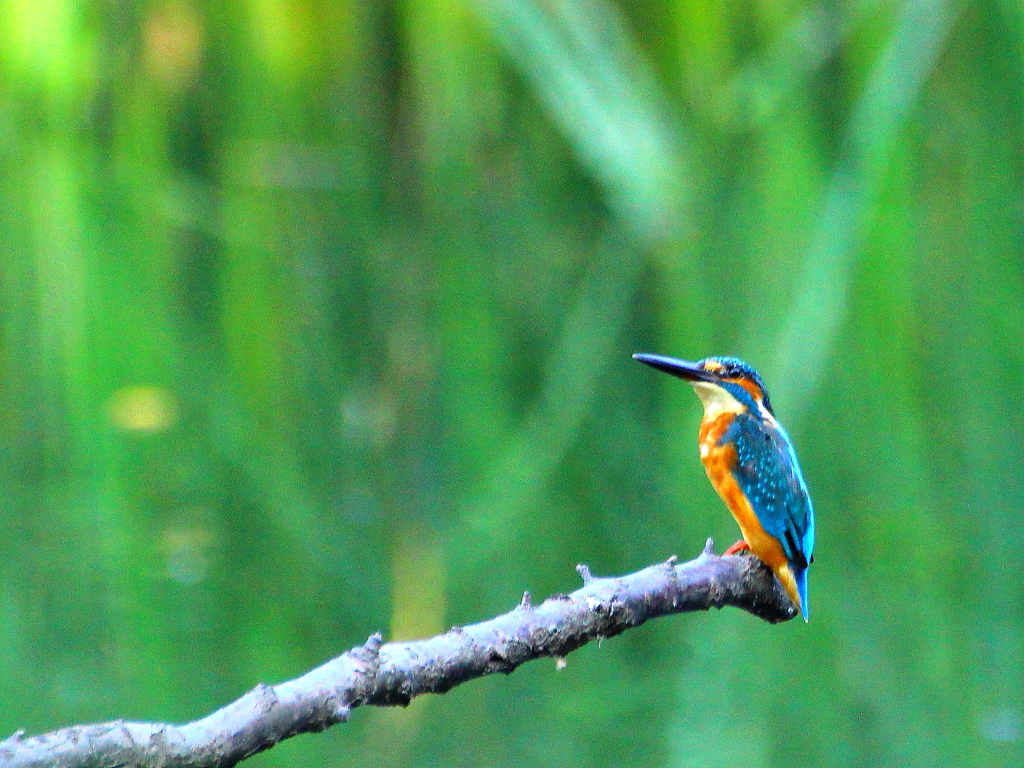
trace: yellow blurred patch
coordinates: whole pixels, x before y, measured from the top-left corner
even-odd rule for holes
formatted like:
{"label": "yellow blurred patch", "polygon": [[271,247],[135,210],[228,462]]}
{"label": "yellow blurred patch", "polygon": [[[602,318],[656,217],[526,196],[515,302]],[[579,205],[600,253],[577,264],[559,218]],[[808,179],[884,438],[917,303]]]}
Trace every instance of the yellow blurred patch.
{"label": "yellow blurred patch", "polygon": [[424,534],[419,529],[408,528],[401,531],[395,545],[392,561],[392,601],[391,640],[405,640],[430,637],[442,633],[445,629],[447,572],[443,548],[439,542]]}
{"label": "yellow blurred patch", "polygon": [[177,405],[173,394],[165,388],[154,386],[132,386],[117,390],[111,398],[109,406],[109,415],[114,424],[128,431],[153,433],[167,429],[177,420]]}
{"label": "yellow blurred patch", "polygon": [[172,90],[178,90],[195,78],[201,62],[204,47],[205,27],[203,18],[195,7],[181,0],[172,0],[149,10],[143,26],[144,53],[146,69]]}

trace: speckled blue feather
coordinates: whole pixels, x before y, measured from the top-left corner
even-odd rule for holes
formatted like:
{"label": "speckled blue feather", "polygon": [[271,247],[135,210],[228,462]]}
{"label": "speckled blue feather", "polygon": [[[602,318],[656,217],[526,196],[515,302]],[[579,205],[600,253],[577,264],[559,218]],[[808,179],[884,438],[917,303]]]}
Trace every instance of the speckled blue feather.
{"label": "speckled blue feather", "polygon": [[[805,620],[808,616],[806,570],[812,558],[815,532],[812,503],[797,460],[788,436],[782,427],[752,415],[757,410],[753,408],[746,413],[738,414],[720,440],[720,444],[733,443],[737,454],[737,462],[733,470],[738,485],[747,498],[765,531],[779,540],[793,571],[800,596]],[[735,391],[734,396],[750,395]]]}

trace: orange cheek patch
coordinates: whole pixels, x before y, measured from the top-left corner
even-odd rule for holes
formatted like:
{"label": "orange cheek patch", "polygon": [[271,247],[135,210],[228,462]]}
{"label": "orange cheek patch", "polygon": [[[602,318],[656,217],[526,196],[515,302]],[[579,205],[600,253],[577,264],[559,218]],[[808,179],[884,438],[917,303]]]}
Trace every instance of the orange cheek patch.
{"label": "orange cheek patch", "polygon": [[763,399],[763,393],[759,387],[752,381],[743,379],[730,380],[740,385],[748,392],[755,401],[759,401]]}

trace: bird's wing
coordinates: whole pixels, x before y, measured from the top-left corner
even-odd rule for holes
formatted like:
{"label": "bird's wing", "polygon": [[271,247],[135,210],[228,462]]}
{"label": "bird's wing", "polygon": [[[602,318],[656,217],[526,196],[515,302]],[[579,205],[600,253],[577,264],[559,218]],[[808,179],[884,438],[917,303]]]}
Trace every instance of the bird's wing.
{"label": "bird's wing", "polygon": [[745,414],[739,414],[721,440],[734,442],[738,459],[733,471],[740,488],[746,496],[765,531],[779,540],[790,562],[799,569],[806,568],[811,558],[814,542],[814,524],[812,504],[797,460],[784,429]]}

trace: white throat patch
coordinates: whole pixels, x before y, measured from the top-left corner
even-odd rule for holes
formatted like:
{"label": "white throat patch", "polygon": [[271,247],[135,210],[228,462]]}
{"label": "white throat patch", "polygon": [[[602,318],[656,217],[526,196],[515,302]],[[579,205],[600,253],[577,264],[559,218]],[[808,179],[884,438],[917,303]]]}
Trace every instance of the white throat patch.
{"label": "white throat patch", "polygon": [[737,399],[724,388],[718,385],[707,382],[691,382],[704,407],[706,419],[713,419],[724,413],[732,413],[736,414],[743,413],[746,409]]}

